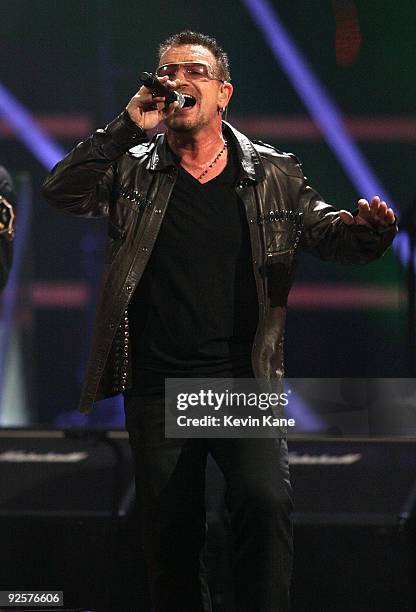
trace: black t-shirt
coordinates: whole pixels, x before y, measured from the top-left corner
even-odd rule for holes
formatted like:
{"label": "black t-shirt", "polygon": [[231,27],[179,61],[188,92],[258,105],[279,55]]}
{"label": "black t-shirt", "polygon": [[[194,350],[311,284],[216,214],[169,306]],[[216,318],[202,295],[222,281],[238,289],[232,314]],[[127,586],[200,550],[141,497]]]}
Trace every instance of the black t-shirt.
{"label": "black t-shirt", "polygon": [[237,168],[234,151],[230,148],[227,166],[220,175],[203,185],[179,165],[177,180],[156,242],[148,264],[129,305],[130,330],[132,342],[133,385],[136,392],[163,390],[164,377],[251,377],[251,349],[258,318],[258,304],[252,264],[251,246],[245,208],[235,191]]}

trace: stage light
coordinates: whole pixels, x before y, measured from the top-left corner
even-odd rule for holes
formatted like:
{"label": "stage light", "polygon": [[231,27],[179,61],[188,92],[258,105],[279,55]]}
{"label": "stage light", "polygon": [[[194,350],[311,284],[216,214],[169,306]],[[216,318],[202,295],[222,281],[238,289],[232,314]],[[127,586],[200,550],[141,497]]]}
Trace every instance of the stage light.
{"label": "stage light", "polygon": [[[368,199],[375,195],[379,195],[384,200],[393,207],[398,218],[399,214],[397,207],[371,168],[365,157],[346,129],[342,115],[309,66],[268,0],[241,0],[244,4],[261,31],[273,54],[304,104],[319,127],[324,137],[360,195]],[[406,258],[409,254],[407,237],[403,233],[399,233],[394,242],[393,247],[403,264],[408,262]]]}
{"label": "stage light", "polygon": [[41,128],[32,117],[29,111],[25,109],[23,105],[0,83],[0,112],[9,125],[13,128],[17,136],[45,168],[49,170],[65,155],[65,151],[58,146]]}

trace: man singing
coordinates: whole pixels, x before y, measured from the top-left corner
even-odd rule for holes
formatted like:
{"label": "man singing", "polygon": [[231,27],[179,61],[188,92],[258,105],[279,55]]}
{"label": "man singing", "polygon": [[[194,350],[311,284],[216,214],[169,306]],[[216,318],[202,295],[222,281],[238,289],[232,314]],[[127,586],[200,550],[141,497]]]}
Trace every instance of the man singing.
{"label": "man singing", "polygon": [[[154,96],[149,88],[141,87],[118,118],[80,144],[53,169],[42,190],[51,205],[81,217],[107,216],[109,241],[88,370],[79,410],[88,413],[95,400],[123,392],[128,433],[135,461],[137,496],[152,599],[156,612],[195,612],[211,610],[201,557],[205,536],[204,478],[207,453],[211,453],[224,475],[233,542],[234,599],[236,612],[286,612],[289,608],[289,591],[292,561],[291,493],[286,439],[167,439],[164,435],[164,378],[169,377],[253,377],[270,380],[283,377],[283,341],[286,306],[297,249],[304,249],[324,259],[348,263],[366,263],[382,255],[397,232],[394,212],[376,196],[370,203],[362,199],[353,213],[333,209],[309,186],[297,158],[261,143],[254,143],[221,119],[233,93],[227,56],[215,40],[205,35],[187,31],[173,36],[160,45],[156,74],[162,83],[190,98],[195,105],[179,108],[177,101],[166,107],[164,98]],[[163,122],[167,130],[148,141],[146,132]]]}

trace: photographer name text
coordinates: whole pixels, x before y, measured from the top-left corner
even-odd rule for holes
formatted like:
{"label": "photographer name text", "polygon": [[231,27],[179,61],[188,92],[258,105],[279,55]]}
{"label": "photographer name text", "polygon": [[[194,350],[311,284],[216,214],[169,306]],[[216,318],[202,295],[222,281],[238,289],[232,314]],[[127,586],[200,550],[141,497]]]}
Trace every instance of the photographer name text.
{"label": "photographer name text", "polygon": [[178,416],[176,420],[178,426],[183,427],[227,427],[231,428],[238,427],[295,427],[295,419],[289,418],[280,418],[265,414],[260,417],[236,417],[232,415],[225,415],[219,416],[205,415],[201,417],[188,417],[184,415]]}

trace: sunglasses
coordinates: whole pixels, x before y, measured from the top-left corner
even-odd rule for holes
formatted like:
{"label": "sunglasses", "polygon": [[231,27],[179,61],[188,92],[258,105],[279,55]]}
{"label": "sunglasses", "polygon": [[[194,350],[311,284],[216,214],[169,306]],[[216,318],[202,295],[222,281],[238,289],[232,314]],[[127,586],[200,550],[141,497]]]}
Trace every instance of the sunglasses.
{"label": "sunglasses", "polygon": [[212,80],[224,81],[216,76],[211,66],[207,64],[198,62],[182,62],[180,63],[174,63],[163,65],[157,68],[156,73],[158,77],[168,76],[170,80],[174,80],[179,70],[183,70],[185,75],[188,80],[200,80],[207,79]]}

